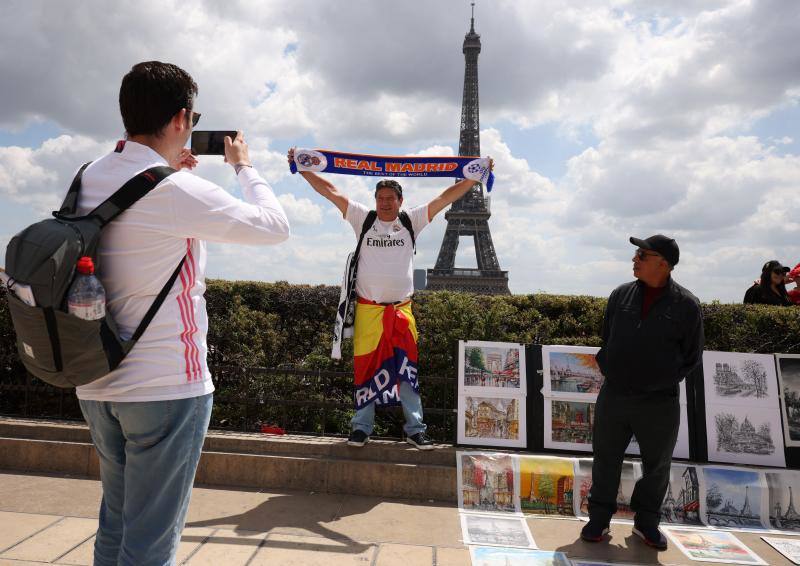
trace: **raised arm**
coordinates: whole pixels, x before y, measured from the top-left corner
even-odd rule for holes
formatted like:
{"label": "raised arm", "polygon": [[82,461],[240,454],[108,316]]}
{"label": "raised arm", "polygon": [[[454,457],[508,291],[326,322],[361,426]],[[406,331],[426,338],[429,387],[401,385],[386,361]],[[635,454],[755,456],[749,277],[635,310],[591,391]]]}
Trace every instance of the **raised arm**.
{"label": "raised arm", "polygon": [[[468,179],[462,179],[462,180],[446,189],[438,196],[428,203],[428,217],[429,223],[440,212],[445,208],[466,194],[476,181]],[[490,159],[490,168],[493,169],[493,160]]]}
{"label": "raised arm", "polygon": [[[324,197],[336,206],[340,211],[344,218],[348,207],[349,200],[337,187],[325,179],[312,172],[304,171],[299,172],[315,191]],[[287,154],[287,158],[290,164],[294,158],[294,148],[290,148]]]}

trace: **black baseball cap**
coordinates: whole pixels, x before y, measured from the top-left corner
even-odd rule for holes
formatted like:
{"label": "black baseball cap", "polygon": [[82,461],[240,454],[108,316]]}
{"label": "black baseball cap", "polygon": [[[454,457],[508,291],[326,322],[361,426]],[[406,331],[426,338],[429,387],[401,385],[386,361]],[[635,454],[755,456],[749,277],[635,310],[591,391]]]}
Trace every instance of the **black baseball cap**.
{"label": "black baseball cap", "polygon": [[777,271],[781,271],[787,274],[790,270],[790,268],[782,265],[778,260],[772,260],[767,262],[766,262],[762,268],[762,273]]}
{"label": "black baseball cap", "polygon": [[679,262],[679,248],[675,240],[661,234],[657,234],[644,239],[630,237],[630,242],[642,249],[653,251],[659,254],[673,267]]}
{"label": "black baseball cap", "polygon": [[402,188],[398,182],[391,179],[383,179],[376,184],[375,193],[377,197],[377,190],[384,188],[388,188],[394,190],[397,194],[400,199],[404,198],[403,197]]}

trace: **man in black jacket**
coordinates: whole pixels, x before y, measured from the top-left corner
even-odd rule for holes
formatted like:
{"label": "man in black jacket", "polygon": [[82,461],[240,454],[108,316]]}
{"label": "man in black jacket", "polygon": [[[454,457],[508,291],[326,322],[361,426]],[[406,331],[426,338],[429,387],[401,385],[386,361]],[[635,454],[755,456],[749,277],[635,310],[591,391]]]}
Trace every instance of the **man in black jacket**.
{"label": "man in black jacket", "polygon": [[671,460],[679,429],[680,413],[678,384],[701,363],[704,340],[702,315],[698,299],[670,277],[680,257],[676,241],[660,234],[644,239],[630,238],[630,242],[638,247],[633,259],[633,273],[637,280],[620,286],[611,293],[606,308],[602,330],[602,346],[596,358],[605,380],[597,399],[593,435],[594,459],[588,505],[590,519],[580,534],[585,541],[598,542],[607,534],[610,520],[617,509],[616,502],[624,453],[632,437],[636,438],[641,452],[643,475],[637,482],[631,500],[631,508],[636,512],[634,532],[649,545],[662,550],[667,548],[666,539],[659,530],[660,510],[668,485]]}

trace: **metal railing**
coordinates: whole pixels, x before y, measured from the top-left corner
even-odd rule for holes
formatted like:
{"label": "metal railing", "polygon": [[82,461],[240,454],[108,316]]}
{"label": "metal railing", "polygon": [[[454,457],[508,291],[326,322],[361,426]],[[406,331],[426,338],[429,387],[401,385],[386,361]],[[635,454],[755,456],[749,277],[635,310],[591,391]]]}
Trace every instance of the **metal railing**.
{"label": "metal railing", "polygon": [[[349,422],[353,413],[352,390],[352,372],[315,370],[311,369],[217,366],[212,368],[215,389],[211,428],[247,432],[261,432],[262,426],[279,427],[287,433],[327,436],[343,436],[349,433]],[[83,420],[74,390],[55,388],[27,375],[13,376],[0,376],[0,415],[71,420]],[[421,376],[420,380],[425,419],[430,436],[437,442],[455,443],[456,377]],[[377,410],[375,437],[401,438],[404,418],[400,407]]]}

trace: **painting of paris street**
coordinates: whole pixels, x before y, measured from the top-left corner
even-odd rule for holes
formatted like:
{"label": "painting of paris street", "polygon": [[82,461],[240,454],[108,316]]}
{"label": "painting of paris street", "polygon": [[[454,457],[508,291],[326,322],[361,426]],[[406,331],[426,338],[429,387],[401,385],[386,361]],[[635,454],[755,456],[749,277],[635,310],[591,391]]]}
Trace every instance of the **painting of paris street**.
{"label": "painting of paris street", "polygon": [[774,357],[766,354],[738,353],[711,351],[704,351],[703,356],[703,367],[705,390],[705,399],[707,404],[721,404],[754,407],[771,407],[778,408],[778,399],[777,380]]}
{"label": "painting of paris street", "polygon": [[765,487],[760,472],[743,469],[707,466],[702,468],[703,478],[705,486],[705,495],[701,502],[701,515],[705,516],[705,524],[714,527],[738,529],[765,529],[761,506],[762,498]]}
{"label": "painting of paris street", "polygon": [[783,400],[782,407],[782,419],[786,446],[800,446],[800,355],[776,354],[781,394]]}
{"label": "painting of paris street", "polygon": [[525,351],[523,345],[512,343],[473,341],[459,341],[459,392],[463,394],[520,396],[524,398],[526,394],[525,367]]}
{"label": "painting of paris street", "polygon": [[661,509],[661,519],[664,523],[701,526],[700,511],[700,477],[697,467],[673,464],[670,470],[670,477],[667,491]]}
{"label": "painting of paris street", "polygon": [[564,399],[589,400],[595,399],[603,382],[603,376],[595,360],[595,356],[599,348],[593,347],[565,346],[542,346],[543,374],[543,393],[546,398],[552,396]]}
{"label": "painting of paris street", "polygon": [[506,454],[492,454],[484,452],[457,452],[457,469],[459,508],[465,511],[495,513],[517,513],[515,502],[518,491],[518,477],[514,472],[514,462],[511,456]]}
{"label": "painting of paris street", "polygon": [[766,471],[765,475],[768,491],[768,511],[769,523],[773,528],[781,530],[800,532],[800,498],[800,471]]}
{"label": "painting of paris street", "polygon": [[457,439],[459,444],[465,444],[510,447],[525,447],[527,442],[526,433],[525,414],[526,406],[523,399],[502,397],[477,397],[460,395],[458,402],[458,422]]}
{"label": "painting of paris street", "polygon": [[779,408],[749,408],[737,406],[715,405],[706,405],[706,420],[709,461],[781,467],[785,467],[785,460]]}
{"label": "painting of paris street", "polygon": [[595,402],[582,402],[551,399],[545,399],[544,432],[544,448],[550,448],[590,452],[592,448],[592,430],[594,422]]}
{"label": "painting of paris street", "polygon": [[[633,520],[634,513],[630,506],[631,499],[636,482],[641,476],[641,467],[639,463],[630,461],[623,461],[620,482],[617,498],[617,505],[618,509],[612,520],[625,522]],[[578,460],[575,469],[575,516],[583,518],[588,517],[588,497],[592,482],[592,459],[584,458]]]}

